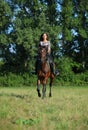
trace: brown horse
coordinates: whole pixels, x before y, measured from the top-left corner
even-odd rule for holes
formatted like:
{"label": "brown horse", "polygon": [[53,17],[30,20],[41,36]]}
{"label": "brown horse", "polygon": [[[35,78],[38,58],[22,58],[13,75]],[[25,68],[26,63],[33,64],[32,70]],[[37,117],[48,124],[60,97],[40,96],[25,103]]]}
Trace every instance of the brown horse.
{"label": "brown horse", "polygon": [[39,52],[40,54],[40,59],[39,68],[37,72],[38,79],[37,84],[37,88],[38,96],[41,97],[40,89],[40,85],[41,83],[43,87],[42,90],[42,98],[46,97],[45,96],[46,90],[46,85],[49,77],[50,79],[50,84],[49,82],[50,88],[49,97],[53,96],[52,95],[51,91],[52,85],[54,79],[54,75],[55,74],[51,73],[49,61],[47,58],[47,51],[45,47],[42,47]]}

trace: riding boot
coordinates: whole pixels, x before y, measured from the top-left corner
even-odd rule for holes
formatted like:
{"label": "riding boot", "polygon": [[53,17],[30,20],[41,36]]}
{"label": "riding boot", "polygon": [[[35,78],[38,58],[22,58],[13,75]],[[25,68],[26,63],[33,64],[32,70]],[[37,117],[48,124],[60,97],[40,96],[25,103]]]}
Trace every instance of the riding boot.
{"label": "riding boot", "polygon": [[51,74],[52,72],[55,76],[55,67],[54,63],[50,63]]}
{"label": "riding boot", "polygon": [[51,56],[52,55],[48,55],[49,63],[50,63],[50,67],[51,73],[52,73],[57,76],[58,74],[59,76],[59,72],[55,69],[55,65]]}
{"label": "riding boot", "polygon": [[50,64],[51,74],[52,72],[55,76],[59,75],[59,71],[55,69],[55,64],[53,63]]}

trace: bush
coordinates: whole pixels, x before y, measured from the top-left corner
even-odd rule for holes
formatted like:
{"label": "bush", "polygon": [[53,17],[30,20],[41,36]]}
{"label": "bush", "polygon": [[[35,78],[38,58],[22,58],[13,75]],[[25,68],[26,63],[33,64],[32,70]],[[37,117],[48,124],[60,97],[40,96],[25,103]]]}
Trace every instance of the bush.
{"label": "bush", "polygon": [[88,83],[88,71],[86,71],[86,72],[78,74],[75,75],[75,79],[73,83],[77,85],[87,85]]}
{"label": "bush", "polygon": [[61,85],[87,85],[88,83],[88,71],[84,72],[85,73],[81,73],[75,74],[73,71],[73,67],[78,65],[78,66],[80,66],[76,63],[71,59],[67,57],[62,57],[64,58],[59,59],[57,67],[59,69],[60,73],[61,74],[57,77],[58,81],[58,83],[56,79],[56,84]]}
{"label": "bush", "polygon": [[61,79],[66,82],[70,82],[69,81],[71,82],[72,81],[74,76],[74,72],[72,71],[72,67],[74,63],[73,62],[70,58],[64,57],[60,59],[59,62],[60,78]]}
{"label": "bush", "polygon": [[35,87],[36,83],[36,76],[35,75],[33,76],[31,75],[30,77],[30,75],[26,73],[21,75],[13,74],[14,73],[9,73],[9,74],[2,76],[0,76],[0,86],[7,87],[16,87],[29,86],[33,86],[34,85]]}
{"label": "bush", "polygon": [[[73,71],[73,67],[76,66],[76,63],[71,59],[67,57],[62,57],[64,58],[59,59],[57,63],[56,68],[57,69],[59,70],[60,74],[59,76],[55,77],[54,84],[54,85],[58,86],[61,85],[59,86],[64,85],[62,86],[67,85],[65,86],[70,85],[87,85],[88,83],[88,71],[87,71],[83,73],[79,73],[77,74],[76,72],[76,75]],[[6,73],[1,72],[0,75],[0,86],[10,87],[14,87],[15,85],[15,87],[30,86],[36,86],[37,82],[37,78],[36,75],[29,73],[23,73],[15,74],[11,72]],[[2,67],[2,62],[1,65]]]}

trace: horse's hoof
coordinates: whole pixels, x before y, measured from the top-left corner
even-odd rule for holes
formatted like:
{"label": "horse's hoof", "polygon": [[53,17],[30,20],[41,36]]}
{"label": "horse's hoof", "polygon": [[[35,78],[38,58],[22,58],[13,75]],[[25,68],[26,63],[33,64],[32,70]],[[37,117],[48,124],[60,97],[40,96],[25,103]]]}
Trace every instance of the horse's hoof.
{"label": "horse's hoof", "polygon": [[51,93],[50,95],[49,93],[49,97],[52,97]]}
{"label": "horse's hoof", "polygon": [[42,99],[44,99],[44,96],[42,96]]}
{"label": "horse's hoof", "polygon": [[47,95],[42,95],[42,99],[44,99],[46,96]]}
{"label": "horse's hoof", "polygon": [[38,97],[41,97],[41,95],[42,94],[38,93]]}

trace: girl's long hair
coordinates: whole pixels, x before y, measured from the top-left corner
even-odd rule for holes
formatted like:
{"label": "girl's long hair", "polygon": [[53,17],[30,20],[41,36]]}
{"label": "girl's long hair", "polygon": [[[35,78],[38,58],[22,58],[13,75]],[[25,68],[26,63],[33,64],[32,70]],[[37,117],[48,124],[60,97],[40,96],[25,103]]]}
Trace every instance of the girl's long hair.
{"label": "girl's long hair", "polygon": [[47,33],[42,33],[40,37],[40,41],[43,41],[43,35],[46,34],[47,36],[47,40],[49,40],[49,37]]}

